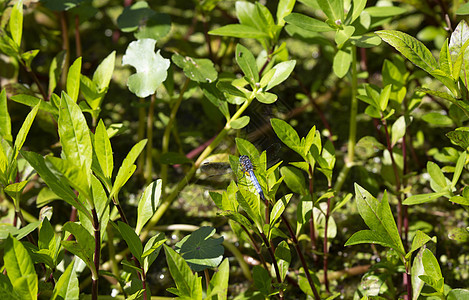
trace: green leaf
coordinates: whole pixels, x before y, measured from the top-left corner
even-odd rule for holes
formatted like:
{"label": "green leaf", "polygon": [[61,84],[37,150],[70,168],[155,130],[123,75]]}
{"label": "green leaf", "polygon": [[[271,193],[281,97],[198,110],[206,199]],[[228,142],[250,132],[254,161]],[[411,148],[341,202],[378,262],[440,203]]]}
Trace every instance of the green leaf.
{"label": "green leaf", "polygon": [[268,34],[253,27],[239,24],[231,24],[209,31],[208,34],[212,35],[227,36],[239,38],[267,38]]}
{"label": "green leaf", "polygon": [[391,145],[393,146],[405,135],[407,126],[409,126],[412,119],[405,116],[400,116],[393,124],[391,129],[392,137]]}
{"label": "green leaf", "polygon": [[54,91],[57,85],[57,82],[62,72],[63,67],[65,60],[65,56],[66,52],[67,51],[63,50],[60,52],[52,59],[51,64],[49,68],[49,80],[48,95],[51,95]]}
{"label": "green leaf", "polygon": [[432,183],[436,184],[436,192],[438,192],[447,187],[447,182],[446,178],[441,170],[437,164],[433,162],[429,161],[428,163],[427,161],[427,170],[432,180]]}
{"label": "green leaf", "polygon": [[4,266],[7,271],[7,275],[11,282],[15,291],[19,292],[18,288],[21,288],[21,299],[37,299],[38,286],[38,282],[33,263],[30,256],[24,246],[16,239],[10,236],[5,240],[4,251]]}
{"label": "green leaf", "polygon": [[3,88],[0,94],[0,138],[4,139],[9,142],[12,142],[13,138],[12,139],[11,126],[11,119],[8,110],[7,103],[6,90],[4,89]]}
{"label": "green leaf", "polygon": [[93,75],[93,81],[96,85],[100,91],[107,89],[112,78],[112,76],[114,69],[115,63],[116,51],[113,51],[100,63]]}
{"label": "green leaf", "polygon": [[453,189],[456,185],[459,179],[463,169],[466,163],[467,154],[464,150],[464,152],[462,152],[458,159],[453,176],[451,185],[451,189]]}
{"label": "green leaf", "polygon": [[206,299],[210,299],[225,300],[227,299],[227,294],[229,279],[229,262],[228,258],[225,258],[222,263],[218,266],[218,270],[213,276],[210,282],[207,293],[208,294]]}
{"label": "green leaf", "polygon": [[423,252],[426,248],[421,248],[417,255],[416,255],[412,264],[411,271],[412,297],[413,295],[412,300],[416,300],[418,299],[422,289],[424,285],[424,282],[418,277],[421,275],[425,274],[424,268],[423,267],[422,258]]}
{"label": "green leaf", "polygon": [[304,30],[306,30],[312,32],[324,32],[333,31],[334,29],[324,22],[310,17],[299,13],[292,13],[290,14],[284,18],[287,23],[297,26]]}
{"label": "green leaf", "polygon": [[435,59],[429,49],[422,43],[413,37],[405,33],[397,31],[389,30],[376,31],[375,33],[383,39],[386,42],[392,46],[413,63],[428,73],[438,69],[438,65]]}
{"label": "green leaf", "polygon": [[277,95],[267,92],[257,92],[255,96],[258,101],[265,104],[270,104],[274,103],[277,99]]}
{"label": "green leaf", "polygon": [[136,69],[136,73],[130,76],[127,83],[129,90],[141,98],[144,98],[155,93],[156,90],[161,83],[167,79],[167,71],[170,65],[170,60],[162,57],[159,49],[155,54],[154,50],[156,44],[156,40],[150,39],[144,39],[131,42],[126,50],[122,60],[122,65],[131,65]]}
{"label": "green leaf", "polygon": [[388,17],[394,17],[404,13],[407,11],[405,8],[393,6],[373,6],[365,9],[365,11],[373,17],[385,18]]}
{"label": "green leaf", "polygon": [[139,28],[139,30],[133,35],[138,39],[142,39],[149,38],[159,40],[168,35],[171,29],[171,19],[170,15],[163,13],[156,13],[151,16],[145,20],[145,24]]}
{"label": "green leaf", "polygon": [[[469,298],[469,290],[465,289],[452,289],[447,295],[447,300],[468,300]],[[464,14],[469,14],[469,9],[467,9]],[[465,6],[469,6],[467,5],[462,5]]]}
{"label": "green leaf", "polygon": [[247,98],[245,93],[236,86],[235,87],[232,83],[225,81],[218,81],[218,82],[216,85],[216,86],[220,91],[234,96],[243,98]]}
{"label": "green leaf", "polygon": [[209,83],[199,83],[199,85],[203,92],[206,98],[216,107],[217,107],[228,121],[230,117],[230,113],[228,108],[228,104],[224,95],[221,91],[217,88],[215,83],[207,84]]}
{"label": "green leaf", "polygon": [[399,252],[400,254],[405,255],[405,251],[395,222],[387,198],[387,193],[385,192],[381,201],[379,201],[363,188],[357,184],[355,184],[355,195],[357,203],[357,207],[360,214],[367,225],[371,230],[375,232],[381,237],[385,237],[395,250]]}
{"label": "green leaf", "polygon": [[296,0],[280,0],[277,7],[277,11],[276,15],[277,21],[277,25],[282,26],[284,26],[285,22],[284,18],[289,15],[290,15],[292,11],[295,4]]}
{"label": "green leaf", "polygon": [[26,137],[31,127],[36,115],[39,108],[40,104],[37,104],[31,111],[27,116],[24,121],[16,137],[14,145],[14,152],[13,159],[16,159],[18,154],[22,147],[26,139]]}
{"label": "green leaf", "polygon": [[78,299],[80,291],[79,286],[79,282],[74,269],[75,263],[74,259],[68,266],[60,277],[55,286],[52,295],[51,300],[62,299]]}
{"label": "green leaf", "polygon": [[355,31],[355,27],[353,26],[344,26],[342,30],[339,30],[336,32],[335,39],[336,44],[340,46],[344,44],[345,42],[349,40]]}
{"label": "green leaf", "polygon": [[14,199],[15,203],[15,205],[19,205],[19,203],[20,197],[28,181],[21,181],[23,182],[18,182],[7,185],[4,189],[4,190],[8,195]]}
{"label": "green leaf", "polygon": [[422,247],[428,242],[432,239],[427,235],[423,232],[419,230],[417,230],[417,231],[412,242],[411,248],[405,257],[408,260],[410,260],[412,253]]}
{"label": "green leaf", "polygon": [[184,57],[176,53],[177,54],[173,54],[172,59],[173,63],[175,64],[183,70],[185,75],[192,80],[195,81],[204,83],[205,82],[209,83],[213,82],[217,79],[218,75],[216,70],[212,61],[208,59],[199,59],[193,58],[188,56]]}
{"label": "green leaf", "polygon": [[49,102],[44,101],[36,97],[30,95],[22,94],[18,94],[20,95],[15,95],[10,98],[12,100],[19,103],[33,107],[39,104],[39,108],[42,110],[47,112],[53,114],[54,117],[58,117],[59,112],[58,109]]}
{"label": "green leaf", "polygon": [[454,196],[450,198],[449,201],[462,205],[469,206],[469,199],[461,196]]}
{"label": "green leaf", "polygon": [[296,168],[287,166],[280,168],[281,175],[285,177],[284,180],[288,188],[295,193],[299,194],[304,196],[307,192],[306,183],[304,176],[302,172]]}
{"label": "green leaf", "polygon": [[55,194],[61,198],[66,202],[76,208],[91,220],[93,219],[90,214],[84,205],[84,204],[79,201],[78,200],[73,192],[68,185],[64,184],[63,178],[58,176],[54,171],[53,173],[42,156],[36,153],[32,152],[20,151],[21,154],[36,171],[42,179]]}
{"label": "green leaf", "polygon": [[259,80],[259,73],[254,55],[245,47],[240,44],[237,44],[236,49],[236,61],[239,66],[245,75],[249,83],[254,86]]}
{"label": "green leaf", "polygon": [[461,129],[463,128],[459,128],[454,131],[448,132],[446,135],[451,141],[453,143],[460,146],[461,147],[466,151],[469,147],[469,131],[463,130]]}
{"label": "green leaf", "polygon": [[140,235],[141,230],[147,222],[153,215],[158,207],[161,195],[162,182],[161,178],[157,180],[148,185],[141,197],[138,204],[138,212],[136,228],[135,232]]}
{"label": "green leaf", "polygon": [[273,18],[269,11],[264,6],[259,3],[253,4],[246,1],[236,1],[236,13],[237,17],[242,25],[252,26],[250,27],[256,28],[263,32],[268,33],[270,32],[270,29],[274,24]]}
{"label": "green leaf", "polygon": [[287,274],[289,266],[290,266],[291,258],[291,254],[290,249],[286,241],[281,241],[275,250],[275,256],[279,268],[280,274],[281,279],[284,280]]}
{"label": "green leaf", "polygon": [[318,4],[324,13],[329,19],[330,20],[335,23],[340,22],[338,25],[344,20],[344,1],[342,0],[318,0]]}
{"label": "green leaf", "polygon": [[436,281],[437,281],[442,278],[442,275],[440,267],[436,258],[433,254],[429,249],[425,249],[423,252],[422,259],[425,272],[425,274],[431,277]]}
{"label": "green leaf", "polygon": [[25,66],[30,69],[31,67],[32,62],[39,52],[39,50],[31,50],[29,51],[28,51],[21,53],[20,57],[24,62]]}
{"label": "green leaf", "polygon": [[271,118],[271,124],[276,134],[283,143],[291,149],[298,153],[298,154],[303,155],[303,153],[299,137],[297,133],[293,128],[293,127],[284,121],[279,119]]}
{"label": "green leaf", "polygon": [[140,154],[143,150],[148,140],[144,139],[139,142],[135,145],[131,149],[122,163],[121,167],[120,167],[113,185],[109,198],[112,198],[118,194],[120,190],[134,172],[136,168],[134,163]]}
{"label": "green leaf", "polygon": [[365,0],[353,0],[352,3],[352,8],[349,12],[349,14],[351,14],[350,24],[352,23],[358,18],[365,7],[367,1]]}
{"label": "green leaf", "polygon": [[64,65],[65,59],[65,55],[66,51],[62,50],[53,58],[49,68],[49,84],[48,95],[51,95],[54,91],[57,86],[57,79],[58,81],[61,73],[62,75],[62,70]]}
{"label": "green leaf", "polygon": [[466,3],[462,5],[456,10],[456,15],[468,15],[469,13],[469,3]]}
{"label": "green leaf", "polygon": [[366,243],[375,244],[379,244],[385,247],[391,248],[395,247],[394,243],[390,240],[388,236],[384,236],[375,231],[369,230],[362,230],[353,234],[347,241],[344,245],[345,246],[349,246],[353,245]]}
{"label": "green leaf", "polygon": [[248,116],[243,116],[231,122],[230,123],[230,124],[233,129],[241,129],[248,125],[250,121],[250,117]]}
{"label": "green leaf", "polygon": [[130,251],[133,255],[140,263],[142,266],[143,262],[142,257],[143,251],[143,247],[141,242],[138,236],[132,228],[127,224],[123,222],[119,221],[118,223],[119,231],[128,246]]}
{"label": "green leaf", "polygon": [[449,231],[448,236],[448,237],[451,241],[452,240],[461,244],[466,243],[469,241],[469,233],[467,229],[465,228],[453,228]]}
{"label": "green leaf", "polygon": [[[58,124],[58,130],[63,153],[65,157],[68,161],[76,166],[85,170],[90,170],[92,161],[92,147],[89,129],[85,118],[80,108],[66,93],[62,93]],[[89,183],[89,172],[84,173]]]}
{"label": "green leaf", "polygon": [[435,112],[431,112],[422,116],[422,119],[428,123],[440,126],[452,126],[453,124],[453,120],[449,117],[440,113]]}
{"label": "green leaf", "polygon": [[260,266],[254,266],[253,271],[254,286],[266,297],[270,295],[272,286],[272,279],[268,271]]}
{"label": "green leaf", "polygon": [[414,195],[409,197],[403,201],[404,206],[405,205],[412,205],[424,203],[432,201],[437,199],[448,194],[448,191],[444,191],[442,192],[430,193],[426,194]]}
{"label": "green leaf", "polygon": [[293,195],[294,194],[288,194],[278,200],[275,204],[271,210],[270,219],[270,223],[273,228],[275,223],[278,220],[283,213],[286,207]]}
{"label": "green leaf", "polygon": [[221,262],[223,258],[224,249],[222,245],[221,245],[224,239],[223,237],[215,238],[212,237],[216,231],[214,227],[204,226],[198,229],[191,234],[185,237],[179,242],[175,244],[176,250],[188,264],[193,271],[198,272],[208,268],[213,268],[218,266]]}
{"label": "green leaf", "polygon": [[113,163],[113,152],[109,137],[106,130],[105,126],[102,120],[100,120],[96,129],[94,139],[94,148],[98,162],[102,171],[104,176],[110,181],[111,179],[114,166]]}
{"label": "green leaf", "polygon": [[147,273],[149,268],[154,261],[158,256],[161,249],[163,245],[167,240],[165,237],[164,233],[160,233],[157,235],[155,235],[149,239],[147,243],[146,243],[143,251],[142,258],[144,259],[144,263],[143,267],[145,272]]}
{"label": "green leaf", "polygon": [[275,72],[271,78],[265,90],[267,91],[283,82],[284,81],[289,77],[294,68],[296,64],[296,60],[291,60],[283,62],[282,62],[274,66],[273,68]]}
{"label": "green leaf", "polygon": [[80,81],[82,58],[78,57],[70,67],[68,72],[66,86],[66,90],[72,101],[76,103],[78,98],[79,93]]}
{"label": "green leaf", "polygon": [[335,54],[333,62],[333,70],[334,72],[337,77],[342,78],[346,75],[351,65],[352,61],[352,56],[350,52],[348,51],[340,50]]}
{"label": "green leaf", "polygon": [[446,39],[440,51],[439,60],[439,66],[442,71],[446,73],[446,75],[451,76],[452,76],[453,73],[452,68],[453,70],[453,65],[448,45],[448,40]]}
{"label": "green leaf", "polygon": [[191,299],[198,300],[202,300],[202,288],[201,277],[197,276],[197,273],[193,273],[185,261],[181,256],[168,246],[164,245],[165,252],[166,256],[166,260],[172,277],[176,285],[177,289],[172,289],[168,291],[175,294],[181,298],[187,300]]}
{"label": "green leaf", "polygon": [[246,155],[250,157],[251,159],[260,157],[259,152],[255,146],[251,143],[248,141],[241,138],[237,138],[235,139],[238,150],[241,155]]}
{"label": "green leaf", "polygon": [[358,46],[356,47],[365,48],[371,48],[379,46],[381,43],[381,39],[377,36],[373,34],[366,34],[368,35],[353,36],[349,39],[352,44]]}
{"label": "green leaf", "polygon": [[23,1],[19,0],[12,8],[8,25],[9,27],[10,32],[13,39],[18,48],[21,46],[21,42],[23,30]]}
{"label": "green leaf", "polygon": [[155,14],[155,12],[151,9],[146,1],[139,1],[130,6],[125,7],[121,15],[117,19],[117,24],[119,28],[124,32],[131,32],[137,30],[141,24],[143,22]]}
{"label": "green leaf", "polygon": [[[68,222],[64,224],[62,229],[71,233],[74,237],[79,248],[84,252],[81,253],[86,254],[86,258],[90,261],[92,261],[93,254],[95,249],[94,240],[93,236],[80,224],[72,222]],[[80,256],[80,258],[84,258]]]}

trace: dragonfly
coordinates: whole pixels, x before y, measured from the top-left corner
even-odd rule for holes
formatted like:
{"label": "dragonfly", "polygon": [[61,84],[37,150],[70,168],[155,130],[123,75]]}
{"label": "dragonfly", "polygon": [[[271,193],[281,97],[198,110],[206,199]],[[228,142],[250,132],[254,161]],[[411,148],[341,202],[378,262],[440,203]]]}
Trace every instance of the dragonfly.
{"label": "dragonfly", "polygon": [[264,201],[266,200],[263,191],[255,174],[253,165],[250,159],[247,155],[241,155],[239,159],[239,163],[244,174],[249,176],[251,181],[259,195],[262,200]]}
{"label": "dragonfly", "polygon": [[[262,186],[266,185],[266,180],[265,176],[266,172],[266,153],[260,154],[254,146],[250,147],[242,147],[239,149],[241,153],[240,158],[226,154],[213,155],[208,162],[203,163],[199,171],[199,179],[206,180],[219,183],[228,179],[232,178],[232,174],[239,179],[239,183],[243,184],[242,179],[246,176],[250,180],[252,186],[262,200],[265,201],[266,199]],[[281,147],[277,142],[266,149],[269,150],[270,156],[275,156]],[[263,178],[259,180],[259,175]],[[229,160],[230,164],[225,161]]]}

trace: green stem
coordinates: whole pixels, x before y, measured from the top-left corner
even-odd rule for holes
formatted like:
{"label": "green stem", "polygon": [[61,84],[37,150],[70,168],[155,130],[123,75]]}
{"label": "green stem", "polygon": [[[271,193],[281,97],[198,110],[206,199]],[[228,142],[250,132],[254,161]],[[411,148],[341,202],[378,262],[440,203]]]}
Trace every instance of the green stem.
{"label": "green stem", "polygon": [[355,147],[356,143],[357,125],[356,123],[358,106],[357,95],[357,88],[358,84],[357,77],[357,62],[356,47],[352,45],[352,53],[351,76],[352,76],[351,83],[351,97],[350,114],[349,129],[348,150],[348,154],[344,166],[339,174],[335,185],[333,190],[339,191],[342,187],[349,172],[354,162]]}
{"label": "green stem", "polygon": [[[171,132],[178,110],[183,99],[183,96],[188,87],[191,79],[187,78],[180,92],[180,94],[176,102],[172,108],[170,113],[170,117],[168,123],[165,128],[162,141],[162,149],[161,153],[162,155],[168,152]],[[161,172],[160,177],[162,180],[162,189],[164,192],[167,180],[168,164],[161,164]]]}
{"label": "green stem", "polygon": [[147,124],[147,138],[148,140],[146,150],[146,157],[144,177],[147,184],[151,182],[152,178],[151,173],[152,175],[153,165],[152,153],[153,151],[153,135],[154,113],[154,109],[156,98],[156,93],[151,96],[150,106],[148,111]]}
{"label": "green stem", "polygon": [[[139,117],[137,133],[137,140],[140,141],[144,139],[145,129],[145,123],[146,115],[144,106],[145,102],[144,98],[140,98],[139,101],[139,113],[138,111]],[[145,157],[143,153],[139,156],[137,165],[138,167],[137,173],[139,174],[143,174],[144,173]]]}
{"label": "green stem", "polygon": [[145,240],[149,233],[149,230],[155,226],[180,192],[190,181],[201,164],[206,158],[214,150],[227,134],[231,127],[231,122],[232,122],[238,119],[251,103],[255,96],[255,92],[253,92],[251,96],[237,111],[227,122],[225,126],[222,130],[212,142],[200,155],[197,160],[192,166],[186,175],[177,185],[169,195],[165,197],[165,198],[158,208],[154,215],[146,225],[140,236],[140,240]]}

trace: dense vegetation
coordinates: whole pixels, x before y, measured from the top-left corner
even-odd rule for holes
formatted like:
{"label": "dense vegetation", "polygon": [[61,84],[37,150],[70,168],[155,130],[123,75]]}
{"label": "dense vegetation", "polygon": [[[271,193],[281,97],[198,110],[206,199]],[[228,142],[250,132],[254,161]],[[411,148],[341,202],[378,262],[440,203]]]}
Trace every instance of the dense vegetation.
{"label": "dense vegetation", "polygon": [[316,299],[469,299],[469,213],[469,155],[469,89],[469,27],[464,18],[469,14],[469,5],[458,1],[281,0],[277,1],[188,1],[8,0],[0,1],[0,191],[1,213],[0,240],[3,265],[0,277],[0,294],[7,299],[103,299],[114,297],[136,299]]}

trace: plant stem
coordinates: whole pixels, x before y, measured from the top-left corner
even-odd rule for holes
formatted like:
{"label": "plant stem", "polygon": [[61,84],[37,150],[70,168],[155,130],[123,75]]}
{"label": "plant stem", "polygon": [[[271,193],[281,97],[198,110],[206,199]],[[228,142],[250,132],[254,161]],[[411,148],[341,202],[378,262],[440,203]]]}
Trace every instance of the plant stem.
{"label": "plant stem", "polygon": [[315,234],[315,226],[313,210],[314,202],[313,195],[314,191],[314,187],[313,182],[314,182],[313,171],[313,165],[312,167],[310,163],[309,168],[308,176],[309,178],[309,191],[311,198],[312,203],[312,207],[309,221],[311,246],[312,250],[313,259],[316,265],[318,264],[318,257],[315,252],[317,248],[317,240]]}
{"label": "plant stem", "polygon": [[156,94],[151,95],[150,106],[148,111],[147,122],[147,138],[148,140],[146,150],[146,158],[144,176],[147,185],[153,180],[151,175],[153,170],[153,161],[152,157],[153,147],[153,135],[154,113],[154,109],[156,98]]}
{"label": "plant stem", "polygon": [[320,296],[315,286],[311,276],[309,272],[309,269],[306,263],[306,261],[302,252],[299,246],[299,243],[297,238],[287,218],[282,214],[281,217],[283,222],[286,226],[292,239],[293,244],[296,250],[299,257],[307,279],[310,286],[313,292],[315,300],[321,300]]}
{"label": "plant stem", "polygon": [[[323,244],[323,250],[324,256],[323,260],[324,260],[323,266],[324,274],[324,279],[325,287],[327,292],[330,293],[329,287],[328,274],[328,235],[327,237],[328,229],[328,223],[330,216],[331,198],[333,197],[329,197],[327,201],[327,208],[325,218],[325,229]],[[329,183],[329,188],[331,188],[331,186]]]}
{"label": "plant stem", "polygon": [[357,97],[357,88],[358,84],[357,77],[357,62],[356,47],[352,45],[352,56],[351,73],[352,77],[351,82],[351,97],[350,114],[349,129],[348,150],[348,154],[344,165],[337,178],[334,188],[335,191],[340,191],[350,170],[354,163],[354,158],[356,141],[357,127],[356,121],[357,117],[358,104]]}
{"label": "plant stem", "polygon": [[[145,129],[145,123],[146,115],[144,106],[145,102],[144,98],[139,98],[139,107],[138,116],[139,114],[138,123],[137,136],[137,140],[140,141],[144,139]],[[144,174],[145,157],[143,153],[139,155],[137,167],[138,169],[136,173],[140,174]]]}
{"label": "plant stem", "polygon": [[92,300],[97,300],[98,298],[98,276],[99,272],[100,256],[100,248],[101,244],[100,239],[100,226],[96,210],[95,208],[92,208],[91,213],[92,211],[95,243],[94,260],[94,264],[95,270],[91,271],[96,273],[92,275]]}
{"label": "plant stem", "polygon": [[[280,275],[280,273],[277,262],[275,256],[275,250],[272,243],[269,241],[263,232],[260,232],[260,235],[263,240],[270,255],[272,260],[272,264],[273,264],[276,275],[276,279],[279,284],[283,283],[282,282],[282,279]],[[279,291],[279,295],[280,299],[284,299],[283,292],[284,291],[280,289]]]}
{"label": "plant stem", "polygon": [[240,224],[241,227],[249,237],[254,248],[262,264],[267,271],[269,270],[266,262],[261,252],[261,250],[257,244],[257,243],[254,238],[254,237],[251,233],[244,225]]}
{"label": "plant stem", "polygon": [[[168,152],[171,132],[172,127],[176,117],[178,110],[183,99],[183,96],[188,87],[191,79],[187,78],[181,90],[178,98],[171,110],[169,119],[168,123],[165,128],[162,141],[162,149],[161,154],[164,154]],[[166,186],[167,180],[168,164],[161,164],[161,172],[160,177],[162,180],[162,190],[164,191]]]}

